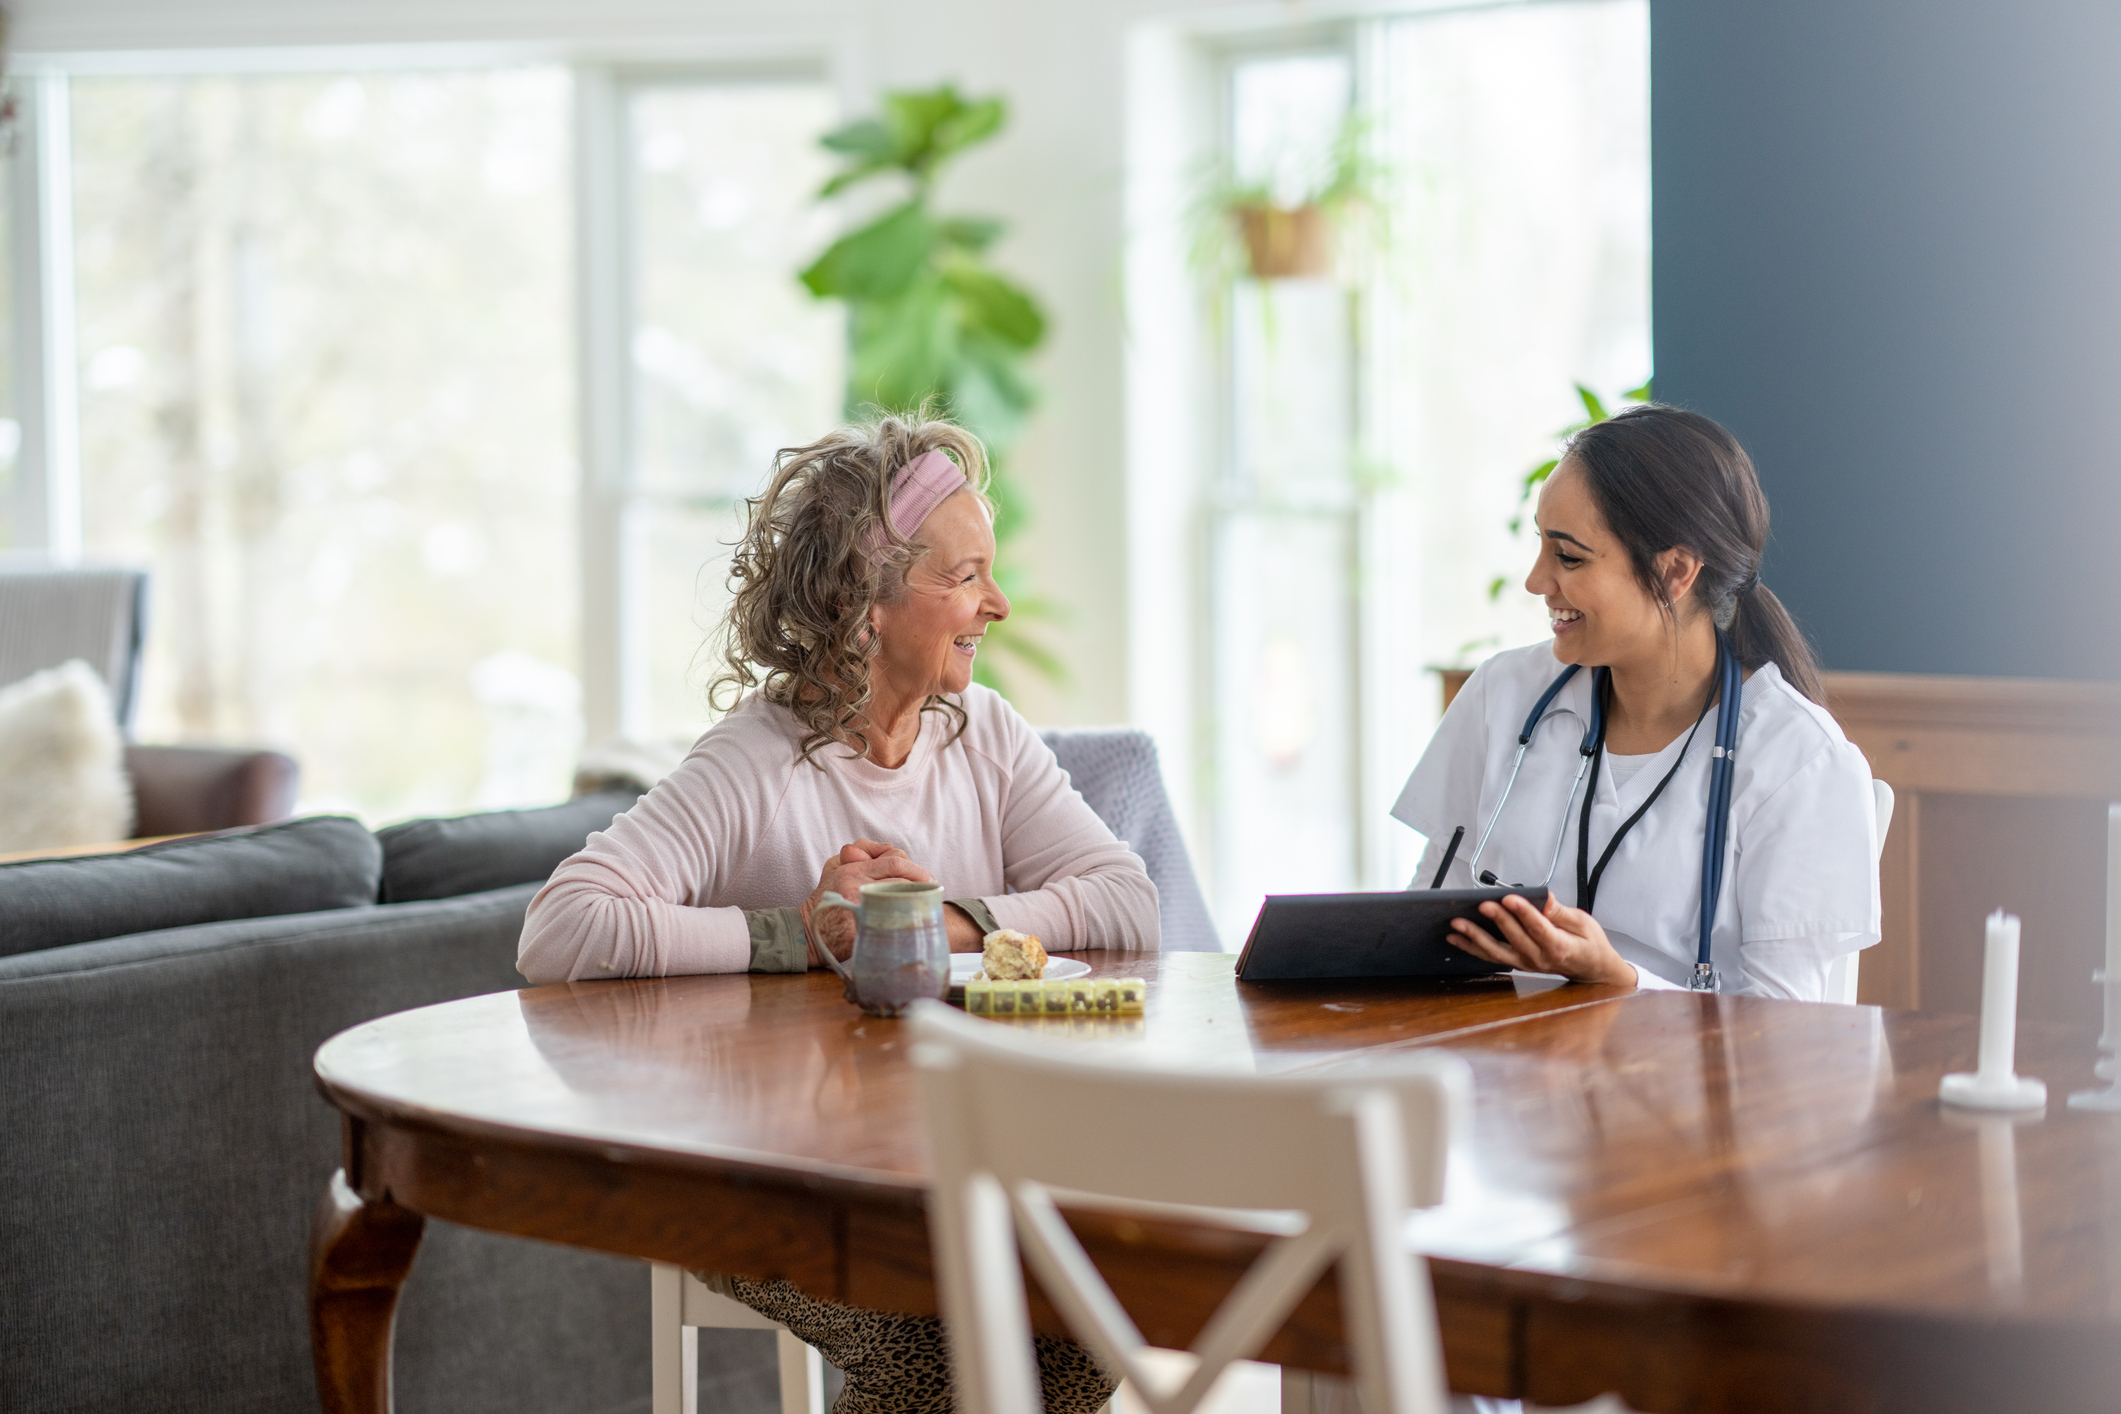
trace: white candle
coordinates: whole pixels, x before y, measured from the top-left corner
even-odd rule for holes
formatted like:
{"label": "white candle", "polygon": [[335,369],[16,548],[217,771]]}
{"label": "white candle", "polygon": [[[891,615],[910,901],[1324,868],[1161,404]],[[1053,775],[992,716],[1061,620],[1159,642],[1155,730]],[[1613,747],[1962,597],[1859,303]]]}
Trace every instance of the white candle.
{"label": "white candle", "polygon": [[2107,942],[2103,994],[2103,1028],[2099,1046],[2106,1054],[2095,1066],[2095,1073],[2101,1078],[2115,1081],[2114,1091],[2121,1096],[2121,803],[2109,803],[2109,844],[2107,886]]}
{"label": "white candle", "polygon": [[1999,909],[1987,918],[1985,964],[1980,1025],[1978,1076],[1983,1082],[2007,1080],[2014,1072],[2016,1001],[2019,965],[2020,919]]}
{"label": "white candle", "polygon": [[2110,986],[2121,981],[2121,803],[2111,803],[2108,808],[2109,841],[2107,883],[2107,923],[2106,978]]}

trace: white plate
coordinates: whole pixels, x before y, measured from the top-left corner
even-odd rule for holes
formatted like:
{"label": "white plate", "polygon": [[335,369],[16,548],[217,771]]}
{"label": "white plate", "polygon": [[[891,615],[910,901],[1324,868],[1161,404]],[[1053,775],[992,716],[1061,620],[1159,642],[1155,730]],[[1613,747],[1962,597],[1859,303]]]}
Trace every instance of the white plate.
{"label": "white plate", "polygon": [[[1042,973],[1043,980],[1065,980],[1088,975],[1092,969],[1088,964],[1074,958],[1050,957]],[[961,987],[981,970],[984,957],[976,953],[952,953],[951,958],[951,986]]]}

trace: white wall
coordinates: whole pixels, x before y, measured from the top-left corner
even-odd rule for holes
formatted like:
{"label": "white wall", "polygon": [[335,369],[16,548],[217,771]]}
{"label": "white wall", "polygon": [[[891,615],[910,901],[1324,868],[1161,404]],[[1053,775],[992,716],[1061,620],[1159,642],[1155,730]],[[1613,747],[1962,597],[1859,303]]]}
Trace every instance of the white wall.
{"label": "white wall", "polygon": [[[1027,683],[1018,701],[1033,720],[1053,724],[1119,721],[1130,718],[1122,287],[1125,59],[1128,34],[1142,19],[1211,9],[1193,0],[729,0],[332,0],[19,0],[9,8],[16,66],[134,64],[139,51],[191,51],[182,62],[210,67],[287,64],[289,48],[376,46],[382,62],[588,57],[695,59],[790,56],[830,65],[854,110],[867,106],[878,89],[953,80],[974,92],[1003,92],[1013,104],[1013,123],[1000,141],[968,158],[941,194],[945,205],[1007,217],[1013,230],[997,257],[1041,296],[1052,315],[1052,337],[1038,364],[1046,405],[1018,453],[1018,469],[1036,504],[1027,550],[1038,585],[1068,608],[1070,621],[1049,631],[1074,674],[1067,689]],[[297,57],[321,64],[346,62],[342,52]],[[280,49],[268,59],[241,51]]]}

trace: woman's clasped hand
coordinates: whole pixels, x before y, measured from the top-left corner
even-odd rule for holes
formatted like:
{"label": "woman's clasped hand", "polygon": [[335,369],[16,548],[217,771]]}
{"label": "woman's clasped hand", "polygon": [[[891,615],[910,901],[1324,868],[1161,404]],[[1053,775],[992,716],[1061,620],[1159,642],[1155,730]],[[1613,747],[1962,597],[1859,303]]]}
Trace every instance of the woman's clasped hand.
{"label": "woman's clasped hand", "polygon": [[[799,914],[810,940],[812,966],[825,965],[818,946],[828,947],[834,957],[847,962],[855,949],[857,925],[853,914],[834,908],[819,916],[816,911],[825,894],[832,893],[857,904],[862,886],[892,880],[925,883],[935,882],[933,875],[897,846],[866,838],[848,843],[822,867],[818,886],[799,907]],[[955,904],[945,904],[944,913],[949,944],[953,952],[975,951],[983,938],[976,923]]]}
{"label": "woman's clasped hand", "polygon": [[[919,883],[934,882],[933,875],[896,846],[861,838],[846,845],[822,866],[818,886],[800,906],[802,920],[812,939],[813,952],[821,942],[842,962],[849,958],[855,945],[856,925],[854,916],[841,909],[828,910],[821,919],[814,912],[826,893],[833,893],[858,904],[861,886],[893,879]],[[814,965],[823,960],[813,956]]]}

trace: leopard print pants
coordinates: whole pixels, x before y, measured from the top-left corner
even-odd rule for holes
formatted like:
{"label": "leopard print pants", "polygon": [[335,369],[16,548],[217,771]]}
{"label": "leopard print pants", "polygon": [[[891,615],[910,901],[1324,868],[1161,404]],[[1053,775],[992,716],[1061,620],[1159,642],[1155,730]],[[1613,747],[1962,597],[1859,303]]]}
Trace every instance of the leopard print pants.
{"label": "leopard print pants", "polygon": [[[952,1407],[948,1353],[941,1322],[935,1318],[905,1316],[860,1309],[809,1297],[785,1280],[761,1282],[735,1277],[725,1278],[729,1295],[783,1325],[845,1374],[845,1384],[831,1414],[948,1414]],[[1035,1343],[1045,1414],[1093,1414],[1111,1397],[1116,1385],[1083,1347],[1063,1338],[1038,1336]]]}

